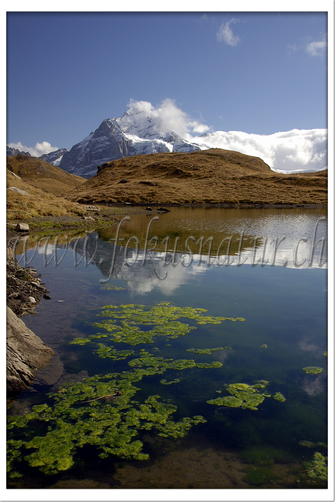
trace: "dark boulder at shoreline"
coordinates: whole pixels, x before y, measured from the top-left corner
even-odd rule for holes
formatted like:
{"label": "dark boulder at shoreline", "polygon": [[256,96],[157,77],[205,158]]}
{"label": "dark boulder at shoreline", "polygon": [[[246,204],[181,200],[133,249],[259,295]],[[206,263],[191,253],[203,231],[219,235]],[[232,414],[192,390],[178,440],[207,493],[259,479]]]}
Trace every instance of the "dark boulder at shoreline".
{"label": "dark boulder at shoreline", "polygon": [[7,399],[13,399],[33,381],[35,372],[39,368],[46,366],[55,352],[48,346],[28,328],[22,320],[17,317],[9,307],[7,307],[7,320],[6,324],[7,334],[6,346],[7,360],[6,366],[7,388]]}

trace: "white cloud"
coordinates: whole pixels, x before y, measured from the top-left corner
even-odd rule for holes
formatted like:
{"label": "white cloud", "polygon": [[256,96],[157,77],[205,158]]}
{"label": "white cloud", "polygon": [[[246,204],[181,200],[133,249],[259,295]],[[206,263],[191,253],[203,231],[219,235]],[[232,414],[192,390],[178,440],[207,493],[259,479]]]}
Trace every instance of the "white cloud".
{"label": "white cloud", "polygon": [[217,131],[201,136],[192,139],[192,142],[198,144],[202,149],[211,148],[219,148],[237,151],[245,154],[259,157],[267,163],[273,171],[284,172],[296,172],[315,171],[323,169],[327,167],[327,130],[323,129],[301,130],[295,129],[287,132],[280,132],[270,135],[263,135],[251,134],[238,131]]}
{"label": "white cloud", "polygon": [[208,126],[196,120],[192,119],[176,105],[174,100],[168,98],[163,100],[160,104],[155,107],[149,102],[145,101],[137,101],[131,100],[128,104],[128,110],[121,119],[117,119],[123,130],[129,134],[134,134],[140,137],[148,134],[148,123],[150,128],[150,132],[153,136],[173,131],[183,138],[187,139],[193,133],[202,134],[210,130]]}
{"label": "white cloud", "polygon": [[309,55],[314,56],[321,56],[324,52],[327,46],[327,44],[326,40],[322,40],[323,41],[316,41],[308,43],[307,43],[306,47],[306,51]]}
{"label": "white cloud", "polygon": [[39,157],[42,155],[50,153],[54,151],[58,150],[58,147],[54,147],[48,142],[44,141],[41,143],[36,143],[35,147],[28,147],[22,144],[21,142],[13,143],[8,144],[8,146],[19,150],[20,151],[27,152],[31,154],[31,155],[35,157]]}
{"label": "white cloud", "polygon": [[236,46],[240,41],[240,37],[236,35],[234,35],[232,30],[230,26],[231,23],[235,23],[240,21],[238,19],[232,18],[232,19],[224,23],[222,23],[216,35],[218,41],[222,41],[226,43],[230,46]]}

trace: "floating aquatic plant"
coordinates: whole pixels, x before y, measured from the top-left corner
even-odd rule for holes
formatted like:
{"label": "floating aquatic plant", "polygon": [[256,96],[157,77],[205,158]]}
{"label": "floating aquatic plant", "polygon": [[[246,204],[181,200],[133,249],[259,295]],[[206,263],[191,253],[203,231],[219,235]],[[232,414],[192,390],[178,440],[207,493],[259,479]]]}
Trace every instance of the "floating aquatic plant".
{"label": "floating aquatic plant", "polygon": [[178,378],[176,379],[175,379],[171,381],[167,381],[166,379],[162,379],[160,380],[160,384],[165,385],[170,385],[175,383],[179,383],[180,381],[180,379]]}
{"label": "floating aquatic plant", "polygon": [[[22,416],[10,416],[8,420],[9,471],[11,478],[20,476],[15,466],[24,460],[30,467],[36,467],[46,474],[55,474],[69,469],[75,465],[77,451],[86,445],[95,446],[101,458],[114,455],[124,459],[146,460],[149,456],[144,451],[139,431],[154,429],[159,436],[176,438],[183,437],[193,425],[205,422],[203,416],[185,417],[178,421],[172,419],[176,406],[163,402],[158,395],[150,396],[142,402],[135,401],[134,397],[140,389],[134,385],[145,377],[175,370],[179,371],[191,368],[219,368],[223,364],[217,361],[210,363],[197,363],[192,359],[183,359],[175,360],[158,356],[150,353],[144,349],[140,349],[136,356],[128,361],[128,368],[120,373],[110,373],[104,376],[96,375],[81,382],[69,384],[48,395],[51,404],[44,404],[33,407],[32,412]],[[76,338],[70,343],[80,345],[95,343],[95,353],[101,358],[109,358],[113,360],[121,360],[135,356],[135,350],[116,350],[113,346],[95,342],[102,338],[134,346],[143,343],[153,343],[155,337],[165,337],[167,341],[184,335],[197,328],[179,320],[183,318],[191,319],[197,324],[219,324],[225,320],[240,321],[245,319],[235,318],[205,316],[206,309],[174,306],[167,301],[152,307],[132,304],[116,306],[106,306],[100,315],[105,319],[93,325],[106,331],[102,333],[96,333],[86,338]],[[162,379],[161,384],[166,385],[179,382],[177,378],[170,380]],[[203,349],[210,352],[223,349],[219,347],[214,349]]]}
{"label": "floating aquatic plant", "polygon": [[328,353],[326,350],[323,354],[324,357],[328,357]]}
{"label": "floating aquatic plant", "polygon": [[186,350],[187,352],[191,352],[197,354],[202,354],[211,355],[212,352],[217,351],[223,350],[223,347],[218,347],[216,348],[211,348],[213,349],[208,348],[202,349],[197,349],[191,348]]}
{"label": "floating aquatic plant", "polygon": [[286,399],[281,393],[277,392],[273,397],[273,399],[274,399],[280,402],[285,402],[286,400]]}
{"label": "floating aquatic plant", "polygon": [[148,352],[143,349],[141,349],[140,353],[141,357],[133,359],[128,362],[128,365],[133,368],[146,368],[147,374],[161,374],[169,369],[176,370],[181,370],[197,366],[194,360],[186,359],[175,360],[171,359],[165,359],[159,356],[154,356]]}
{"label": "floating aquatic plant", "polygon": [[99,289],[108,290],[113,290],[117,291],[121,290],[125,290],[127,288],[119,287],[118,287],[112,284],[108,284],[108,283],[104,285]]}
{"label": "floating aquatic plant", "polygon": [[74,338],[70,343],[70,344],[77,345],[84,345],[91,342],[91,339],[89,338]]}
{"label": "floating aquatic plant", "polygon": [[265,344],[264,344],[259,347],[267,349],[269,347]]}
{"label": "floating aquatic plant", "polygon": [[302,446],[310,448],[317,448],[321,446],[327,448],[327,444],[323,442],[320,442],[314,443],[310,441],[304,440],[303,440],[299,442],[299,445]]}
{"label": "floating aquatic plant", "polygon": [[198,368],[218,368],[223,366],[223,364],[221,362],[215,361],[211,363],[197,363],[196,366]]}
{"label": "floating aquatic plant", "polygon": [[313,460],[309,462],[305,462],[304,464],[305,471],[307,478],[307,484],[319,486],[323,486],[326,485],[328,477],[327,461],[327,457],[324,457],[320,452],[315,452],[313,456]]}
{"label": "floating aquatic plant", "polygon": [[310,366],[308,367],[303,368],[303,371],[308,374],[317,374],[322,373],[322,369],[323,368]]}
{"label": "floating aquatic plant", "polygon": [[[162,437],[183,437],[193,425],[204,422],[203,416],[185,417],[175,423],[170,417],[176,410],[176,406],[161,401],[159,396],[150,396],[141,404],[132,399],[139,389],[132,384],[140,380],[144,374],[136,370],[122,373],[113,373],[103,376],[96,375],[81,382],[59,388],[57,392],[48,395],[54,402],[54,406],[42,405],[34,406],[32,412],[22,416],[10,416],[8,424],[9,446],[8,466],[11,477],[19,477],[18,473],[14,466],[20,460],[24,460],[32,467],[37,467],[46,474],[54,474],[71,468],[75,463],[75,453],[85,445],[93,445],[97,447],[101,459],[113,454],[125,459],[147,460],[149,456],[142,451],[143,444],[138,437],[138,431],[155,429]],[[14,439],[20,429],[24,429],[25,439]],[[34,421],[34,428],[28,428],[30,421]],[[39,436],[36,435],[35,425],[39,426]],[[43,428],[43,423],[47,423],[47,429]]]}
{"label": "floating aquatic plant", "polygon": [[112,347],[108,347],[101,343],[99,343],[98,346],[99,347],[96,351],[96,354],[101,358],[109,358],[115,360],[123,360],[130,356],[134,354],[134,350],[116,350],[112,345]]}
{"label": "floating aquatic plant", "polygon": [[262,393],[257,390],[260,388],[264,388],[268,382],[263,380],[253,385],[249,385],[244,383],[240,383],[232,384],[228,385],[226,389],[231,395],[226,397],[220,397],[207,401],[207,403],[219,406],[224,406],[237,408],[238,407],[246,409],[257,410],[258,405],[262,403],[266,397],[270,397],[270,395],[266,393]]}
{"label": "floating aquatic plant", "polygon": [[[122,342],[132,345],[136,345],[142,343],[153,343],[153,338],[159,336],[164,336],[166,340],[173,339],[188,333],[197,328],[177,319],[185,318],[195,321],[198,325],[213,324],[219,324],[224,321],[228,320],[233,321],[244,321],[244,318],[236,318],[205,316],[203,315],[206,309],[186,307],[179,307],[172,305],[168,302],[163,302],[155,306],[151,307],[143,305],[132,304],[116,306],[110,305],[104,307],[100,315],[109,319],[93,324],[94,326],[107,331],[111,339],[115,342]],[[153,326],[153,328],[148,330],[141,329],[140,326]]]}

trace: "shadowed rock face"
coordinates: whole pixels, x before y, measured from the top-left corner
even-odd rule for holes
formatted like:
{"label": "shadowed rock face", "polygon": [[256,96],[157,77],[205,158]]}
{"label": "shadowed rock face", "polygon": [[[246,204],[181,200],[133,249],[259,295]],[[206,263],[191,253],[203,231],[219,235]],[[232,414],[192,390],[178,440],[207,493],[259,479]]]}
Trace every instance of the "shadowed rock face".
{"label": "shadowed rock face", "polygon": [[7,342],[6,346],[7,352],[7,398],[14,398],[32,382],[36,370],[47,365],[55,352],[49,347],[27,327],[23,321],[17,317],[9,307],[7,307]]}
{"label": "shadowed rock face", "polygon": [[81,142],[73,146],[70,151],[65,153],[60,163],[60,167],[70,173],[82,173],[83,176],[88,177],[94,175],[99,164],[114,159],[119,159],[126,155],[132,155],[135,153],[130,142],[124,137],[118,125],[110,121],[105,120],[94,133],[92,133],[85,139]]}

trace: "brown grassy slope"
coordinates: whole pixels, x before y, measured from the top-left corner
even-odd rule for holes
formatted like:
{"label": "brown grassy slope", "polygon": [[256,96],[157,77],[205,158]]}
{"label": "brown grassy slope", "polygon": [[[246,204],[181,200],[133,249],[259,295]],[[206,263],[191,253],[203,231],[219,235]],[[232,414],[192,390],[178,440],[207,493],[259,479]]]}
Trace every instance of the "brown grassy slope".
{"label": "brown grassy slope", "polygon": [[[65,176],[62,175],[62,170],[51,165],[38,159],[25,156],[7,157],[9,169],[7,167],[7,219],[12,220],[20,220],[43,216],[53,216],[80,215],[85,212],[76,204],[59,196],[65,192],[83,182],[84,179],[64,173]],[[28,195],[22,194],[9,189],[9,187],[14,187],[27,193]],[[26,159],[32,159],[30,163]]]}
{"label": "brown grassy slope", "polygon": [[204,203],[259,204],[327,204],[327,170],[318,173],[287,175],[275,173],[261,159],[232,151],[219,149],[186,153],[164,153],[126,157],[105,164],[98,174],[70,192],[65,196],[71,200],[83,203],[117,203],[130,202],[134,204]]}
{"label": "brown grassy slope", "polygon": [[54,195],[61,196],[68,191],[82,184],[85,180],[84,178],[70,174],[59,168],[39,159],[39,158],[22,155],[16,155],[18,156],[7,157],[7,168],[12,172],[19,176],[25,182],[29,185]]}

